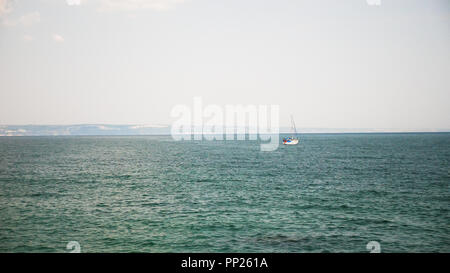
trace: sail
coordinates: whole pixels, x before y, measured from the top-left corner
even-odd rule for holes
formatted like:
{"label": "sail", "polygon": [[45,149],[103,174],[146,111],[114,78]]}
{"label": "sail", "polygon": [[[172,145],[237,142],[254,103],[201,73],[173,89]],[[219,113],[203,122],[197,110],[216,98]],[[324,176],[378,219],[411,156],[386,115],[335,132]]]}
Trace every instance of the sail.
{"label": "sail", "polygon": [[286,145],[295,145],[299,142],[296,128],[294,120],[291,114],[291,131],[295,134],[295,138],[294,136],[288,137],[283,139],[283,144]]}
{"label": "sail", "polygon": [[298,137],[295,124],[292,114],[291,117],[291,131],[292,129],[294,133],[296,138]]}

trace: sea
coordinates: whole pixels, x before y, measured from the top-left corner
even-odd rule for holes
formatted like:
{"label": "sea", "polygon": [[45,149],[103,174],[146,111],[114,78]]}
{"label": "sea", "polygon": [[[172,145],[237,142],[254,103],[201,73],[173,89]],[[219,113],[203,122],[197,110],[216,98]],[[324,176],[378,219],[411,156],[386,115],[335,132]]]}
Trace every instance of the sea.
{"label": "sea", "polygon": [[174,141],[171,136],[76,136],[0,137],[0,252],[209,252],[370,252],[375,241],[379,252],[450,252],[450,133],[366,133],[362,134],[301,134],[299,145],[280,145],[276,151],[262,153],[259,141]]}

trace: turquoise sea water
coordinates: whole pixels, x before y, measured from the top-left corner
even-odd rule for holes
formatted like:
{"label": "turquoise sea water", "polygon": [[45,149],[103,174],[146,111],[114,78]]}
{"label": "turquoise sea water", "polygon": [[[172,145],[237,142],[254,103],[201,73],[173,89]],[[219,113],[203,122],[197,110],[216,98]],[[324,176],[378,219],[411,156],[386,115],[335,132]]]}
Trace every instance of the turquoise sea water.
{"label": "turquoise sea water", "polygon": [[379,241],[382,252],[450,252],[450,171],[450,133],[431,134],[302,134],[300,144],[295,146],[281,146],[275,152],[259,152],[259,143],[252,141],[193,141],[175,142],[168,136],[85,137],[0,137],[0,252],[67,252],[66,245],[69,241],[79,241],[82,252],[368,252],[365,247],[369,241]]}

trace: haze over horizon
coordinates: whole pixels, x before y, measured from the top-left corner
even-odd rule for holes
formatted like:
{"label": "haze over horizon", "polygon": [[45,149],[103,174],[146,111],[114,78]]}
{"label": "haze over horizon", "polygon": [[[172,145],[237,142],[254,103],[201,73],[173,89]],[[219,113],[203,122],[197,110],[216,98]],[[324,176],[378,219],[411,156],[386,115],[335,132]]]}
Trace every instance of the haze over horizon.
{"label": "haze over horizon", "polygon": [[174,121],[170,116],[171,109],[178,104],[192,105],[193,96],[201,96],[205,104],[280,105],[280,126],[289,127],[289,115],[293,114],[298,128],[365,128],[372,130],[391,128],[402,131],[421,130],[450,130],[450,77],[450,2],[446,0],[381,1],[381,6],[368,5],[366,0],[333,1],[329,0],[312,1],[200,0],[82,0],[80,5],[68,5],[67,1],[40,0],[34,1],[0,1],[0,125],[146,124],[169,125]]}

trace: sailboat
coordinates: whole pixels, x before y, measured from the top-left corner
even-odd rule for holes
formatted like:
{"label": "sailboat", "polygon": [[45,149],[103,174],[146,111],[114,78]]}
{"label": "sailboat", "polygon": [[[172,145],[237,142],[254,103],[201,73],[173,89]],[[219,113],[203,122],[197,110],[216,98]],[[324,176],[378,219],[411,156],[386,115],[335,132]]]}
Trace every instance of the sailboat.
{"label": "sailboat", "polygon": [[295,134],[295,138],[294,136],[286,137],[288,138],[283,138],[283,144],[286,145],[294,145],[298,144],[299,141],[298,136],[296,129],[295,123],[293,118],[291,114],[291,130],[293,130]]}

